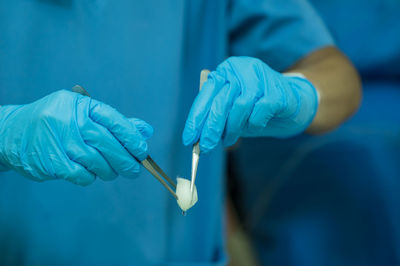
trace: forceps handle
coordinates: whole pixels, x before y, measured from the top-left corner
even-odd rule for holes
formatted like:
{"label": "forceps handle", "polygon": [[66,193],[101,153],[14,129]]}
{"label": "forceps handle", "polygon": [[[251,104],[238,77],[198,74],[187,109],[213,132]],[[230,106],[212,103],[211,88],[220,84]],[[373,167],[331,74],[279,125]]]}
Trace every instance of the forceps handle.
{"label": "forceps handle", "polygon": [[[192,154],[192,164],[191,183],[190,190],[193,194],[193,192],[195,181],[197,174],[198,163],[200,155],[200,151],[199,140],[193,145]],[[200,74],[200,80],[199,91],[201,91],[201,89],[205,81],[207,81],[210,71],[206,69],[203,69]]]}
{"label": "forceps handle", "polygon": [[164,178],[175,188],[176,188],[176,184],[167,176],[165,174],[158,165],[154,162],[150,156],[148,156],[148,157],[141,162],[141,163],[157,180],[171,193],[174,198],[178,200],[178,198],[176,194],[171,188],[159,175],[157,169],[160,169]]}

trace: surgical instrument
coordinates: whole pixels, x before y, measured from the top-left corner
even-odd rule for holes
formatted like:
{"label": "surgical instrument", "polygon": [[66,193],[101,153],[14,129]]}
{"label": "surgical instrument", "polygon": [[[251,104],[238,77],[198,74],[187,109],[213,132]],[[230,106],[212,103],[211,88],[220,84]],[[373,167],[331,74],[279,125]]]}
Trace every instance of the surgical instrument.
{"label": "surgical instrument", "polygon": [[[198,141],[193,145],[192,154],[192,160],[191,179],[191,183],[190,190],[192,194],[193,192],[193,190],[197,173],[198,164],[200,156],[200,152],[199,141]],[[207,79],[210,72],[209,70],[203,69],[200,74],[200,82],[199,91],[200,91],[204,83]]]}

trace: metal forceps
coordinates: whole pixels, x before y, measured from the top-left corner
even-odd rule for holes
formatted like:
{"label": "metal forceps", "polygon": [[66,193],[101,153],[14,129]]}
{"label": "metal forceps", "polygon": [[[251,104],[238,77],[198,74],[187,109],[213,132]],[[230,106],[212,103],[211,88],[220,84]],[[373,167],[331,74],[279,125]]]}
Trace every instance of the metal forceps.
{"label": "metal forceps", "polygon": [[[199,141],[198,141],[193,145],[192,154],[192,163],[191,176],[191,180],[190,191],[192,194],[193,196],[193,191],[195,183],[196,175],[197,177],[197,172],[198,164],[200,156],[200,152]],[[204,83],[207,79],[210,72],[209,70],[205,69],[201,71],[200,78],[200,82],[199,91],[200,91]]]}
{"label": "metal forceps", "polygon": [[[164,187],[170,192],[175,199],[179,199],[178,198],[175,192],[174,192],[176,188],[176,184],[171,178],[166,175],[164,171],[160,168],[152,158],[148,154],[147,158],[140,162]],[[90,97],[89,93],[82,87],[78,85],[75,85],[72,89],[72,91],[80,94],[86,96]],[[172,187],[172,188],[164,181],[166,180]]]}

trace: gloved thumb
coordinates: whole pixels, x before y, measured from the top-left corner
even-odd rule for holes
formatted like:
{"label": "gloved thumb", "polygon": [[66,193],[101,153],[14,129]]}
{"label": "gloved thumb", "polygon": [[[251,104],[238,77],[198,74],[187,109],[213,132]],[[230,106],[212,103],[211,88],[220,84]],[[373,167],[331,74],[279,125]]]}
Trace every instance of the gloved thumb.
{"label": "gloved thumb", "polygon": [[135,126],[141,134],[146,140],[152,137],[154,132],[154,131],[151,125],[140,119],[134,118],[129,118],[129,121],[135,125]]}

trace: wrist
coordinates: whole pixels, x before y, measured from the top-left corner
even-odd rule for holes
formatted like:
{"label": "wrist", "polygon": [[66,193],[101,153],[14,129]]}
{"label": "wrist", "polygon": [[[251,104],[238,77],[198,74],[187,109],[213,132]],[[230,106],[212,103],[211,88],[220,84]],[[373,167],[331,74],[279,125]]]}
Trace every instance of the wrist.
{"label": "wrist", "polygon": [[18,109],[18,106],[14,105],[3,105],[1,106],[0,107],[0,171],[5,171],[9,170],[9,169],[6,158],[6,153],[5,151],[7,147],[7,137],[8,133],[7,130],[8,126],[7,125],[7,121],[14,111],[14,110]]}
{"label": "wrist", "polygon": [[281,74],[286,77],[295,77],[300,78],[309,82],[313,89],[314,89],[317,96],[317,101],[319,107],[320,99],[320,95],[318,90],[310,80],[303,74],[299,72],[285,72]]}
{"label": "wrist", "polygon": [[319,104],[320,98],[317,88],[313,84],[310,80],[303,76],[303,77],[297,76],[299,77],[291,77],[294,86],[297,87],[297,91],[301,99],[301,104],[298,116],[304,121],[305,121],[304,126],[304,130],[307,129],[313,120],[317,112]]}
{"label": "wrist", "polygon": [[286,118],[291,120],[294,127],[288,136],[293,136],[299,134],[303,132],[309,127],[317,113],[319,102],[319,95],[317,90],[313,84],[303,75],[299,73],[291,73],[284,75],[287,80],[292,91],[292,97],[296,99],[297,104],[293,104],[292,107],[296,106],[295,110],[292,111],[290,116]]}

